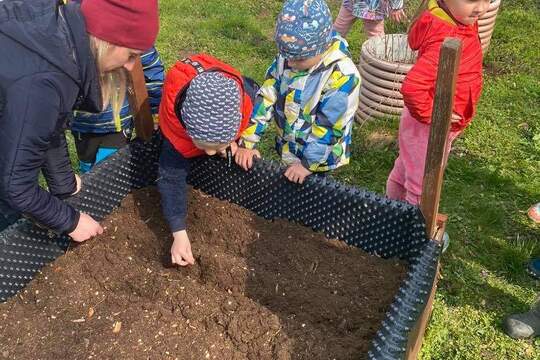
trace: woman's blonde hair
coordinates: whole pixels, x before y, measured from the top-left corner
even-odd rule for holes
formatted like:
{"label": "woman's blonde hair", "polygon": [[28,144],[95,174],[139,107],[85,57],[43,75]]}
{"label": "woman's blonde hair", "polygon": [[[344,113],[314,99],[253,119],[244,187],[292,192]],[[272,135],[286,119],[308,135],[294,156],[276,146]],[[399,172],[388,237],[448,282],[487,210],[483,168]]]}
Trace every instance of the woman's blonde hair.
{"label": "woman's blonde hair", "polygon": [[120,118],[120,112],[125,100],[127,85],[127,76],[126,71],[123,67],[110,71],[102,71],[101,67],[102,59],[112,51],[113,51],[116,45],[90,35],[90,46],[99,70],[99,77],[103,102],[103,110],[105,110],[110,103],[112,109],[114,118],[115,120]]}

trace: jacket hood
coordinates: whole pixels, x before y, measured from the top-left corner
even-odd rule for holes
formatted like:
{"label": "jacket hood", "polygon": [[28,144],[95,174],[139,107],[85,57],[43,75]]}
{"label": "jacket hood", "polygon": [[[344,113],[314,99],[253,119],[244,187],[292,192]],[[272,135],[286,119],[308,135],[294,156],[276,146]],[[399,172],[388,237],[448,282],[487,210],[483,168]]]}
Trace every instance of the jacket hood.
{"label": "jacket hood", "polygon": [[16,1],[0,1],[0,32],[47,61],[50,65],[66,75],[77,84],[80,89],[75,107],[83,110],[97,112],[102,111],[102,101],[97,68],[90,50],[89,39],[85,29],[84,20],[80,13],[78,4],[60,5],[54,0],[48,0]]}
{"label": "jacket hood", "polygon": [[330,46],[323,55],[322,62],[320,66],[328,67],[328,66],[345,58],[350,58],[351,56],[350,51],[349,53],[348,45],[347,41],[338,34],[335,33]]}

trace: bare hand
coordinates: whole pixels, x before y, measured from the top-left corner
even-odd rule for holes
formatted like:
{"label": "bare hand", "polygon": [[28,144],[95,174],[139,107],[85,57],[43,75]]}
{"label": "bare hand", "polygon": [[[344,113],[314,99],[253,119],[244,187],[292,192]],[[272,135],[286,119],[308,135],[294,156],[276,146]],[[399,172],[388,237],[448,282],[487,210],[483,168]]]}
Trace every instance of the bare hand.
{"label": "bare hand", "polygon": [[95,236],[99,235],[103,233],[103,229],[100,224],[96,221],[90,216],[84,213],[80,213],[80,217],[77,226],[74,231],[68,234],[74,241],[78,242],[82,242],[87,240]]}
{"label": "bare hand", "polygon": [[171,259],[173,264],[177,264],[181,266],[193,265],[195,262],[195,260],[192,253],[190,241],[187,234],[186,230],[182,230],[173,233],[174,240],[171,249]]}
{"label": "bare hand", "polygon": [[312,173],[311,171],[307,169],[300,163],[297,163],[290,165],[285,172],[284,175],[289,181],[302,184],[307,176],[311,175]]}
{"label": "bare hand", "polygon": [[76,185],[76,189],[74,193],[72,195],[79,193],[82,187],[82,180],[79,175],[75,174]]}
{"label": "bare hand", "polygon": [[403,9],[399,9],[395,10],[391,10],[390,13],[390,18],[394,21],[400,23],[406,20],[407,18],[407,17]]}
{"label": "bare hand", "polygon": [[451,116],[451,123],[454,124],[459,123],[462,119],[463,118],[459,115],[453,112]]}
{"label": "bare hand", "polygon": [[221,157],[226,158],[226,152],[227,148],[230,148],[232,156],[235,156],[236,152],[237,152],[238,146],[236,142],[234,141],[228,145],[228,147],[218,152]]}
{"label": "bare hand", "polygon": [[252,149],[238,148],[236,152],[235,159],[236,163],[246,171],[250,169],[253,165],[253,157],[261,158],[261,156],[258,150],[254,149]]}

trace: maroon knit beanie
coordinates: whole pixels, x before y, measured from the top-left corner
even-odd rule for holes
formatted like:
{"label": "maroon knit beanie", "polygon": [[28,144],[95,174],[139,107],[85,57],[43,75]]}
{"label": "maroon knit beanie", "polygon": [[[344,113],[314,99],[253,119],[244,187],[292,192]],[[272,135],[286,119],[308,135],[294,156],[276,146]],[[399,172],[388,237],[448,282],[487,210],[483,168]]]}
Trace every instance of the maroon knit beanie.
{"label": "maroon knit beanie", "polygon": [[158,8],[157,0],[83,0],[81,6],[81,10],[86,22],[86,28],[88,33],[98,38],[119,46],[145,51],[149,49],[154,45],[159,29]]}

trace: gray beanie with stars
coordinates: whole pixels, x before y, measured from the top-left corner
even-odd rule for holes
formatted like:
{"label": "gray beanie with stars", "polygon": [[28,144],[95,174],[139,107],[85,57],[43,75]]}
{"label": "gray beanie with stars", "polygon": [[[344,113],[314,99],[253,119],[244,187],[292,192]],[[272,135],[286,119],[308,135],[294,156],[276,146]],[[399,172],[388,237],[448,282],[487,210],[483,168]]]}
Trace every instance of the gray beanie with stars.
{"label": "gray beanie with stars", "polygon": [[203,72],[195,77],[190,83],[181,110],[181,116],[188,134],[193,139],[213,143],[228,143],[232,141],[237,133],[241,123],[240,96],[240,90],[238,84],[232,79],[219,72]]}

